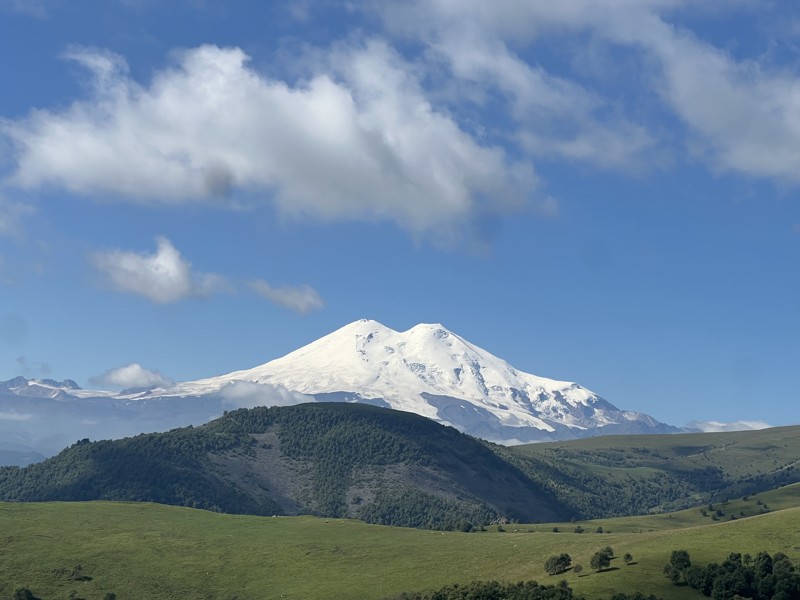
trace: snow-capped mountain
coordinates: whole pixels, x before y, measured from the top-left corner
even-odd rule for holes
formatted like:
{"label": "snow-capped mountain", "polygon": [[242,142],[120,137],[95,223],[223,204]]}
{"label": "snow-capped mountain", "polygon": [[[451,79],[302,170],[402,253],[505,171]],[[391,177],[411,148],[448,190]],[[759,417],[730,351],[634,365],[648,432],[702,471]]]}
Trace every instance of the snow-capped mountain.
{"label": "snow-capped mountain", "polygon": [[643,432],[667,432],[676,430],[644,414],[620,410],[596,394],[575,383],[553,380],[520,371],[488,352],[468,342],[439,324],[420,324],[404,332],[397,332],[375,321],[361,319],[280,358],[254,368],[217,377],[179,384],[169,390],[154,392],[186,396],[202,396],[248,390],[257,396],[260,386],[266,386],[270,394],[279,389],[312,397],[318,401],[342,400],[375,404],[422,415],[480,437],[501,442],[523,442],[547,439],[559,439],[606,433]]}
{"label": "snow-capped mountain", "polygon": [[520,443],[618,433],[662,433],[679,431],[641,413],[619,410],[603,398],[575,383],[552,380],[520,371],[438,324],[421,324],[399,333],[375,321],[360,319],[293,352],[255,368],[201,380],[179,383],[167,388],[130,389],[119,392],[83,390],[72,380],[29,379],[18,377],[0,384],[0,462],[4,453],[52,455],[80,438],[107,439],[204,423],[229,409],[330,401],[361,402],[419,414],[478,437],[504,443]]}

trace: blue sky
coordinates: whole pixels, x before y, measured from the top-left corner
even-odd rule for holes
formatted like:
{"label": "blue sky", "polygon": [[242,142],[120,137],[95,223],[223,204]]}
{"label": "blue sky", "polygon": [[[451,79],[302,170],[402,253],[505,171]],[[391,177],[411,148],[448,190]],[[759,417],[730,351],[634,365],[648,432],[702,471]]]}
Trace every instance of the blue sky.
{"label": "blue sky", "polygon": [[402,331],[420,322],[439,322],[526,372],[579,382],[617,405],[678,425],[691,421],[758,421],[776,425],[800,422],[796,381],[800,338],[800,8],[789,2],[682,2],[677,0],[392,2],[118,1],[0,0],[0,381],[14,376],[72,378],[85,385],[103,373],[137,362],[139,376],[187,380],[254,366],[284,354],[358,318],[369,317]]}

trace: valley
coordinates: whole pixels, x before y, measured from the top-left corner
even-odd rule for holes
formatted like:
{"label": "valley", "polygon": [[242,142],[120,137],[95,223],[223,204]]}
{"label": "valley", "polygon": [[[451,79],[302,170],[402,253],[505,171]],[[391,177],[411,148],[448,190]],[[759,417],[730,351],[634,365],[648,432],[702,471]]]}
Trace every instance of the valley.
{"label": "valley", "polygon": [[[309,517],[261,517],[226,515],[147,503],[0,503],[0,597],[9,598],[16,587],[26,585],[44,600],[66,598],[72,590],[88,600],[98,600],[111,591],[121,598],[204,599],[383,599],[408,591],[433,589],[449,583],[491,579],[511,582],[531,579],[551,585],[564,578],[576,593],[590,599],[607,599],[616,591],[652,593],[667,600],[704,597],[697,591],[672,585],[662,573],[673,549],[687,549],[695,563],[721,562],[731,552],[756,554],[763,550],[786,553],[794,561],[800,560],[800,491],[796,486],[761,495],[774,511],[751,518],[698,524],[682,513],[599,521],[610,533],[594,534],[595,522],[581,522],[586,533],[552,532],[552,526],[518,525],[476,533],[444,532],[370,525],[358,521]],[[567,551],[585,570],[580,577],[572,571],[560,576],[547,576],[543,565],[548,556]],[[595,573],[588,567],[593,552],[610,545],[618,557],[630,552],[634,561],[628,566],[615,557],[611,570]],[[78,583],[62,575],[78,564],[90,580]]]}

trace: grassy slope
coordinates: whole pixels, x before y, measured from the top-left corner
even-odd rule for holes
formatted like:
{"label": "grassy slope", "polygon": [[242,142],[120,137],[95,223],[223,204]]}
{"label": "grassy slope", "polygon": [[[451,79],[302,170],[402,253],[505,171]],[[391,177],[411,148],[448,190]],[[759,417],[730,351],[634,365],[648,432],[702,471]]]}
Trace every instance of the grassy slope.
{"label": "grassy slope", "polygon": [[[755,554],[758,550],[783,551],[796,561],[800,555],[800,508],[790,508],[746,519],[680,529],[650,531],[646,520],[637,528],[635,518],[626,519],[630,529],[644,533],[622,532],[625,527],[613,525],[611,534],[533,533],[493,532],[469,534],[382,527],[346,520],[327,520],[308,517],[255,517],[226,515],[160,505],[92,502],[84,503],[0,504],[0,598],[9,598],[18,585],[28,585],[45,600],[67,597],[72,589],[88,600],[99,600],[108,591],[115,591],[121,600],[148,598],[171,599],[344,599],[381,598],[401,591],[436,587],[456,581],[483,579],[558,581],[545,575],[542,565],[549,555],[566,551],[587,570],[591,553],[610,544],[620,556],[630,551],[638,563],[627,567],[614,560],[615,570],[578,577],[571,573],[565,576],[576,591],[590,598],[607,597],[613,590],[641,590],[671,599],[702,597],[694,591],[670,586],[660,571],[674,548],[687,549],[696,562],[722,561],[730,550]],[[71,568],[78,563],[93,580],[83,583],[53,576],[53,569]],[[771,505],[800,505],[800,486],[777,491]]]}
{"label": "grassy slope", "polygon": [[[800,481],[800,425],[753,431],[669,435],[611,436],[501,448],[496,451],[515,462],[535,480],[539,472],[545,473],[542,483],[554,482],[552,491],[568,505],[573,504],[573,514],[611,513],[619,509],[642,514],[648,510],[668,511],[730,499]],[[631,510],[638,497],[649,501],[637,510]]]}
{"label": "grassy slope", "polygon": [[[523,455],[534,456],[559,456],[560,449],[581,453],[566,457],[569,462],[605,470],[593,459],[603,452],[624,456],[628,462],[623,473],[633,466],[670,470],[687,470],[708,465],[718,466],[728,475],[735,478],[769,474],[799,463],[798,454],[800,447],[800,426],[789,426],[753,431],[660,435],[644,435],[604,436],[566,442],[556,442],[515,446],[513,450]],[[646,449],[648,452],[631,452],[633,448]]]}
{"label": "grassy slope", "polygon": [[[559,523],[515,525],[509,528],[527,532],[550,532],[555,526],[562,532],[573,532],[577,525],[582,527],[586,534],[595,533],[598,527],[602,527],[604,532],[633,533],[642,533],[708,525],[714,522],[706,506],[704,505],[707,515],[703,515],[700,508],[693,508],[675,512],[640,516],[622,517]],[[717,522],[729,521],[731,514],[737,518],[756,516],[765,512],[772,512],[800,506],[800,482],[754,495],[733,499],[725,503],[717,503],[713,505],[715,510],[720,510],[724,513]]]}

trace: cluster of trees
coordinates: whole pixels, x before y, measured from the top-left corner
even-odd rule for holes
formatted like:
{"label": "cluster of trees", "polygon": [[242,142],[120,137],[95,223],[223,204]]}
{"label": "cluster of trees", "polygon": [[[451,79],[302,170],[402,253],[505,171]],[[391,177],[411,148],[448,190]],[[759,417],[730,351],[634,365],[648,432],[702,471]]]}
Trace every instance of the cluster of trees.
{"label": "cluster of trees", "polygon": [[[565,580],[555,585],[542,585],[534,581],[505,584],[496,581],[476,582],[465,584],[452,584],[431,592],[403,593],[388,600],[586,600],[581,596],[577,596]],[[635,592],[631,594],[625,593],[614,593],[609,600],[662,600],[654,596]]]}
{"label": "cluster of trees", "polygon": [[672,551],[670,561],[664,568],[665,575],[676,585],[687,585],[716,600],[750,599],[755,600],[800,600],[800,573],[789,557],[782,553],[771,555],[766,552],[759,552],[754,559],[750,554],[731,553],[721,564],[712,563],[704,567],[693,565],[688,552],[684,550]]}
{"label": "cluster of trees", "polygon": [[[580,575],[583,569],[581,565],[577,564],[572,567],[572,559],[570,555],[566,553],[562,553],[559,555],[552,555],[546,561],[544,566],[548,575],[556,575],[565,572],[571,567],[576,574]],[[609,567],[611,562],[615,555],[613,549],[609,546],[606,547],[596,552],[592,557],[589,565],[598,572]],[[631,553],[626,553],[623,558],[626,565],[631,564],[633,560]]]}
{"label": "cluster of trees", "polygon": [[548,575],[556,575],[567,571],[572,565],[572,559],[570,555],[566,553],[562,553],[559,555],[554,555],[549,557],[546,561],[544,566]]}
{"label": "cluster of trees", "polygon": [[440,530],[469,532],[477,530],[497,517],[496,512],[484,504],[470,503],[460,500],[450,500],[412,488],[400,489],[392,489],[380,488],[370,503],[364,506],[358,513],[359,518],[369,523],[394,526],[415,527]]}

